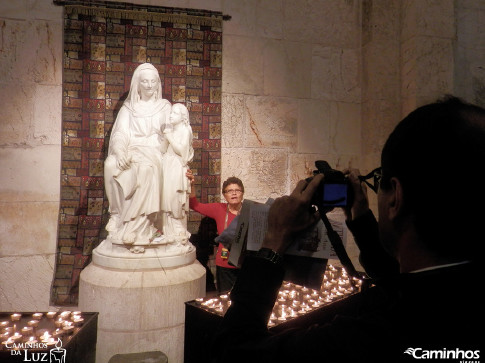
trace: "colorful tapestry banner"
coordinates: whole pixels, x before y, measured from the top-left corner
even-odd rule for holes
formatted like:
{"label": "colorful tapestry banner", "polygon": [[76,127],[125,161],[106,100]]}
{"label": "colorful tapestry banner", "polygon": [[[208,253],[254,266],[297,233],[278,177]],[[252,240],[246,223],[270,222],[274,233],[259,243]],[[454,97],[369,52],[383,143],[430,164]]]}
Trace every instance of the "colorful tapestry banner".
{"label": "colorful tapestry banner", "polygon": [[[63,92],[61,193],[56,269],[51,294],[51,303],[57,305],[77,305],[79,277],[82,270],[90,262],[92,251],[106,236],[105,226],[108,220],[108,202],[105,196],[103,167],[109,141],[109,135],[117,114],[128,92],[133,72],[138,65],[148,61],[158,69],[163,85],[163,97],[173,103],[184,103],[189,110],[194,139],[195,156],[190,166],[197,175],[197,188],[202,201],[218,200],[220,180],[222,51],[222,14],[207,11],[131,5],[124,3],[77,1],[62,2],[65,6]],[[199,216],[190,214],[189,231],[197,231]]]}

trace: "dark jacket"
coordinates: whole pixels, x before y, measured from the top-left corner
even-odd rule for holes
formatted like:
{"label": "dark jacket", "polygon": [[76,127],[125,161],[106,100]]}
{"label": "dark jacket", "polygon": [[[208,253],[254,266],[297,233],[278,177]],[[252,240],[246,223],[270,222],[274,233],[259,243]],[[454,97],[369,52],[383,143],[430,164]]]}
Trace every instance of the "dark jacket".
{"label": "dark jacket", "polygon": [[[387,362],[412,361],[424,355],[441,356],[448,354],[448,361],[473,360],[469,356],[479,354],[479,332],[482,328],[483,314],[483,304],[478,297],[478,291],[481,287],[478,269],[472,262],[415,273],[396,274],[394,264],[388,261],[381,267],[378,261],[368,263],[380,278],[373,281],[374,286],[359,294],[343,304],[342,312],[322,321],[315,321],[314,325],[304,328],[287,330],[276,334],[268,332],[266,325],[284,275],[283,269],[269,261],[255,257],[247,257],[231,294],[232,303],[217,334],[217,346],[214,350],[216,362],[279,362]],[[368,228],[375,228],[366,222],[352,229],[356,239],[369,232]],[[368,242],[362,237],[360,241],[360,249]],[[449,357],[454,354],[459,358],[454,360]]]}

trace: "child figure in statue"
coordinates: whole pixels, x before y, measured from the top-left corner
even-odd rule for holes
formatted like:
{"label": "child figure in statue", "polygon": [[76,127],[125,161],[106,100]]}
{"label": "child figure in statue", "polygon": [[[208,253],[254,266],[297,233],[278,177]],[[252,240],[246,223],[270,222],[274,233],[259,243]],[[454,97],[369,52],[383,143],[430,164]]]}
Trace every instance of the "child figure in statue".
{"label": "child figure in statue", "polygon": [[162,130],[168,122],[171,110],[170,102],[162,98],[162,87],[160,78],[157,70],[152,64],[144,63],[137,67],[133,75],[128,96],[120,110],[113,127],[110,140],[108,154],[104,167],[105,187],[109,203],[110,219],[106,228],[109,233],[108,237],[112,243],[127,246],[133,252],[144,252],[143,246],[150,244],[150,239],[157,229],[153,224],[162,208],[163,172],[162,162],[163,138]]}
{"label": "child figure in statue", "polygon": [[192,142],[193,136],[189,118],[189,113],[187,109],[183,104],[177,103],[172,106],[169,123],[163,132],[167,149],[163,158],[163,184],[162,205],[163,213],[162,217],[163,225],[163,235],[170,241],[175,241],[178,243],[186,244],[190,236],[187,230],[187,216],[189,209],[189,204],[188,200],[191,186],[186,175],[188,168],[188,163],[192,160],[194,153]]}

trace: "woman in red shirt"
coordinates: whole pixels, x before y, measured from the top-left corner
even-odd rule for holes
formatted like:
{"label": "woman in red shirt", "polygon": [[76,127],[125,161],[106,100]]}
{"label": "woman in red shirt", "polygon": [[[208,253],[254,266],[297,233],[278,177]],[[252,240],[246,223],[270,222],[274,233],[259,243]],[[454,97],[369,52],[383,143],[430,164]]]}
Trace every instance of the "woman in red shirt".
{"label": "woman in red shirt", "polygon": [[[236,177],[231,177],[224,181],[222,188],[223,195],[227,203],[200,203],[197,199],[195,193],[195,189],[193,185],[195,178],[190,170],[186,173],[192,185],[189,203],[190,208],[203,215],[215,219],[219,236],[240,212],[242,205],[244,193],[244,187],[242,181]],[[229,251],[221,244],[219,244],[216,255],[216,281],[219,294],[231,290],[237,276],[239,270],[228,263]]]}

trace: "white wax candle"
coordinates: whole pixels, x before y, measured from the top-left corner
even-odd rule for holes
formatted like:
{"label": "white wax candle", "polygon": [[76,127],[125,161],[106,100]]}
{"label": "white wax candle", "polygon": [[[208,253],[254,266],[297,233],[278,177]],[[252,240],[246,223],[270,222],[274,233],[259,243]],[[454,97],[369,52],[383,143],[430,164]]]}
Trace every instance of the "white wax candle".
{"label": "white wax candle", "polygon": [[30,320],[32,321],[28,321],[27,324],[28,326],[33,327],[37,327],[39,323],[39,321],[37,320]]}

